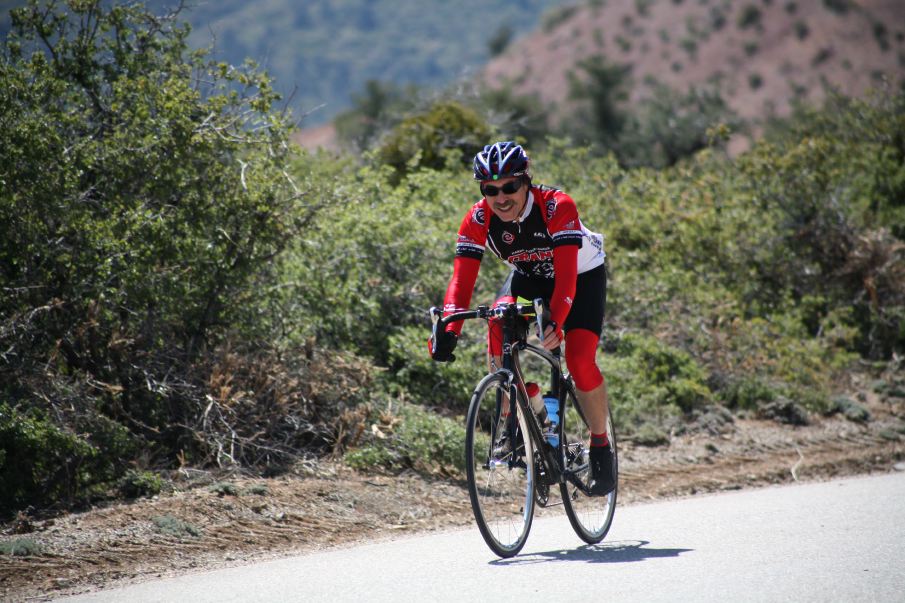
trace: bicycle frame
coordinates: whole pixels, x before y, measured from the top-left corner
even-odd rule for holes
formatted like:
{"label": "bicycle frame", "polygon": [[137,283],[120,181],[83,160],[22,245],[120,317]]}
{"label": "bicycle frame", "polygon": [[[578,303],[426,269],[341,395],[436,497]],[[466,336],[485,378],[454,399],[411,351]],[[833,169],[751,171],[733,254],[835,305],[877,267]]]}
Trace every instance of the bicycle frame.
{"label": "bicycle frame", "polygon": [[[532,441],[542,463],[545,477],[544,484],[551,485],[562,483],[567,480],[586,494],[591,493],[573,471],[564,470],[566,438],[561,437],[558,447],[554,448],[547,444],[537,417],[530,407],[526,388],[519,362],[519,352],[527,351],[543,359],[550,366],[551,384],[554,394],[559,400],[559,412],[562,417],[568,384],[566,375],[562,372],[561,355],[528,343],[527,336],[519,336],[520,320],[525,316],[534,314],[542,342],[542,317],[544,313],[543,299],[534,299],[533,307],[515,303],[505,303],[491,308],[479,306],[474,310],[460,311],[441,318],[442,311],[434,307],[430,309],[433,325],[434,342],[437,338],[437,331],[450,323],[461,320],[477,318],[488,319],[499,319],[502,324],[503,339],[501,361],[503,366],[494,372],[504,377],[510,405],[514,399],[523,415]],[[515,442],[518,428],[515,412],[510,412],[506,427],[510,441]],[[502,392],[497,392],[496,420],[493,427],[492,440],[497,440],[495,431],[502,411]],[[514,456],[509,460],[510,465],[516,464],[519,460]],[[585,422],[581,408],[576,405],[576,410]],[[488,463],[492,453],[488,449]]]}

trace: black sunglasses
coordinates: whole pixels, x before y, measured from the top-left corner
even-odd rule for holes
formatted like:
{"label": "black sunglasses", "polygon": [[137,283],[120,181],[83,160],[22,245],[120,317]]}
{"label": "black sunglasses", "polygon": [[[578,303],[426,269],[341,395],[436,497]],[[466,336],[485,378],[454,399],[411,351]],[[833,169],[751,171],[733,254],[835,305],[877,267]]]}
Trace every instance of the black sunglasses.
{"label": "black sunglasses", "polygon": [[481,184],[480,187],[482,194],[486,197],[493,197],[497,195],[501,192],[506,195],[510,195],[520,190],[523,184],[523,180],[520,178],[504,184],[500,187],[488,184]]}

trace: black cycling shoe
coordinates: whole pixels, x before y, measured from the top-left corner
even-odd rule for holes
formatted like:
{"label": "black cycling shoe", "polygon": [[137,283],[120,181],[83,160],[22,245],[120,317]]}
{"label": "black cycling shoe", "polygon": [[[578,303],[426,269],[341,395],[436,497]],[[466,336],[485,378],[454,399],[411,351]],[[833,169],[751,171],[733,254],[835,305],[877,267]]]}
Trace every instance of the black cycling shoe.
{"label": "black cycling shoe", "polygon": [[614,468],[613,455],[610,445],[605,446],[594,446],[589,449],[590,474],[589,487],[592,496],[605,496],[614,490],[616,486],[616,477],[614,474]]}

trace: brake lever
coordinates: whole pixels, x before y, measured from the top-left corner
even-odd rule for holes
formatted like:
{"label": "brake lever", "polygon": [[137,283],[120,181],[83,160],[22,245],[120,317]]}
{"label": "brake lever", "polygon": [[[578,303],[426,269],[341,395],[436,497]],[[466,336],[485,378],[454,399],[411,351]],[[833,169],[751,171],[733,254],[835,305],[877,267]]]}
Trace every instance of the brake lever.
{"label": "brake lever", "polygon": [[432,326],[432,334],[431,338],[432,346],[431,352],[432,354],[436,352],[436,347],[438,339],[438,327],[443,311],[436,307],[432,306],[429,310],[431,316]]}
{"label": "brake lever", "polygon": [[542,345],[544,342],[543,315],[545,310],[543,298],[537,298],[533,300],[536,323],[538,331],[538,336]]}

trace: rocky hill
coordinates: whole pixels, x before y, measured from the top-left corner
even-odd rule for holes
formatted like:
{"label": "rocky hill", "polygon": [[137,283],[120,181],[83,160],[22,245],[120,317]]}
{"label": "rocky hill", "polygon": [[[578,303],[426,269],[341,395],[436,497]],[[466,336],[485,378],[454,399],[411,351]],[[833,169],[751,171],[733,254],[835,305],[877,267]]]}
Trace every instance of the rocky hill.
{"label": "rocky hill", "polygon": [[795,99],[820,102],[827,84],[855,97],[887,81],[898,87],[905,78],[905,4],[899,0],[658,0],[592,1],[559,9],[559,19],[547,18],[547,26],[515,41],[505,52],[488,63],[482,74],[486,81],[498,84],[509,83],[520,93],[535,94],[561,112],[567,110],[570,73],[575,73],[577,62],[600,54],[608,63],[631,66],[632,102],[650,93],[650,78],[679,90],[717,83],[728,104],[743,118],[757,121],[772,115],[787,115]]}

